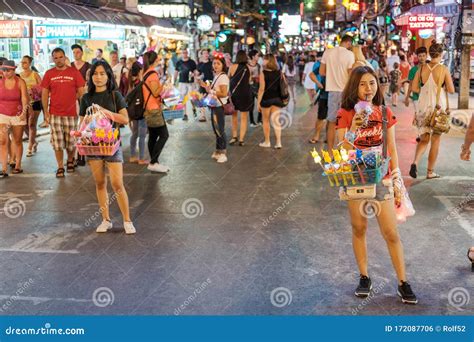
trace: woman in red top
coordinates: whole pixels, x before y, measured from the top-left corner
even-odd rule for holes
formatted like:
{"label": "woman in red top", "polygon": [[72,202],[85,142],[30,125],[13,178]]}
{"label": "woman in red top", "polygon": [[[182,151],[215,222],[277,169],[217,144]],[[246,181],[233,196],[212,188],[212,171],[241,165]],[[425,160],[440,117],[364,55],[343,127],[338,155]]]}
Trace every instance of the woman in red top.
{"label": "woman in red top", "polygon": [[21,162],[23,151],[23,145],[22,140],[24,127],[26,124],[26,114],[28,110],[29,100],[27,92],[26,83],[19,77],[15,73],[16,67],[13,61],[5,61],[0,68],[3,72],[3,78],[0,79],[0,160],[2,164],[2,171],[0,174],[0,178],[4,178],[8,176],[7,170],[8,146],[7,148],[8,134],[10,126],[13,136],[13,154],[16,158],[16,164],[12,173],[15,174],[22,173]]}
{"label": "woman in red top", "polygon": [[[363,210],[367,208],[367,203],[375,207],[378,223],[382,234],[386,242],[399,283],[397,292],[404,303],[417,304],[417,299],[406,279],[403,247],[398,233],[395,209],[395,205],[400,205],[402,194],[402,180],[398,162],[398,158],[395,139],[395,128],[396,120],[391,110],[387,108],[387,123],[386,139],[390,161],[390,165],[394,196],[389,189],[381,184],[377,184],[376,198],[372,200],[349,200],[348,203],[351,220],[353,236],[352,240],[355,257],[360,271],[360,282],[355,293],[358,297],[369,297],[372,286],[368,273],[366,237],[368,213]],[[382,113],[383,97],[376,74],[371,68],[363,66],[353,70],[342,95],[342,107],[339,111],[336,124],[339,141],[346,141],[346,148],[351,148],[347,141],[352,141],[356,148],[362,149],[383,146],[383,130]],[[359,100],[366,100],[372,104],[373,111],[365,123],[363,115],[355,113],[354,107]]]}
{"label": "woman in red top", "polygon": [[406,59],[406,55],[401,55],[400,58],[400,70],[402,74],[401,79],[402,89],[404,90],[404,94],[407,94],[410,81],[408,79],[409,73],[411,66],[407,61]]}

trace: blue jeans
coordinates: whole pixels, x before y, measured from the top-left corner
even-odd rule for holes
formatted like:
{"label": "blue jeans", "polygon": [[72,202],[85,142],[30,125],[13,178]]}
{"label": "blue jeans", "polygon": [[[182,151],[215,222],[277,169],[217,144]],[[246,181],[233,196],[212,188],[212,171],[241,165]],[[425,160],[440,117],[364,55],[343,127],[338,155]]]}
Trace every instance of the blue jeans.
{"label": "blue jeans", "polygon": [[132,134],[130,138],[130,147],[131,157],[136,157],[136,148],[137,140],[138,138],[139,152],[139,160],[145,160],[145,151],[146,141],[147,127],[146,123],[144,119],[141,120],[134,120],[130,121],[130,123]]}

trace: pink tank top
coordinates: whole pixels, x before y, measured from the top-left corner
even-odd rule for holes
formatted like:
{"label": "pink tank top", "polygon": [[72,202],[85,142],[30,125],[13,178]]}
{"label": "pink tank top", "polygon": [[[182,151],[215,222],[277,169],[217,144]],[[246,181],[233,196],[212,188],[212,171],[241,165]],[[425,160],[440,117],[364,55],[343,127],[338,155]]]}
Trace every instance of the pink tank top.
{"label": "pink tank top", "polygon": [[4,78],[0,79],[0,114],[11,116],[16,116],[20,114],[22,110],[21,93],[19,82],[19,78],[15,75],[15,85],[12,90],[5,87],[5,83],[6,79]]}

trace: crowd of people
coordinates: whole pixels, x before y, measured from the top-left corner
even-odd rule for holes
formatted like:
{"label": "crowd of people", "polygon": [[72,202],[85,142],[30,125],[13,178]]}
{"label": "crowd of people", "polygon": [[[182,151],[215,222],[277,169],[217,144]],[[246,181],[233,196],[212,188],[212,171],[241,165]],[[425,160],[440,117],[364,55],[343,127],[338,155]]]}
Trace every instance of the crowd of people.
{"label": "crowd of people", "polygon": [[[386,147],[390,156],[389,183],[378,186],[375,199],[383,209],[377,217],[380,228],[387,245],[398,280],[398,294],[405,303],[417,304],[417,299],[407,280],[403,249],[397,229],[395,208],[400,204],[404,188],[398,161],[395,128],[397,121],[387,102],[396,107],[401,92],[405,97],[403,104],[414,107],[414,123],[418,129],[419,138],[409,175],[415,179],[418,175],[418,163],[430,143],[427,179],[441,177],[434,171],[442,135],[433,130],[426,119],[436,109],[447,110],[446,93],[454,93],[453,82],[447,68],[440,63],[443,47],[439,44],[418,48],[414,57],[394,47],[384,55],[354,44],[351,36],[343,36],[337,47],[322,52],[267,54],[263,55],[257,51],[238,51],[233,62],[230,54],[200,50],[198,62],[194,61],[187,50],[182,50],[179,60],[171,65],[153,50],[138,58],[120,58],[117,51],[110,52],[110,62],[104,60],[103,51],[99,49],[91,63],[84,61],[82,46],[72,45],[74,61],[70,64],[63,49],[57,47],[52,53],[53,67],[41,77],[32,67],[32,58],[26,55],[21,62],[22,73],[16,74],[17,65],[11,60],[2,60],[0,86],[0,158],[3,178],[7,177],[9,164],[13,174],[22,173],[23,133],[28,133],[27,157],[33,157],[37,150],[36,129],[40,111],[44,114],[44,126],[51,126],[51,141],[57,162],[56,177],[61,178],[87,162],[76,151],[74,140],[69,133],[76,129],[91,105],[97,104],[116,129],[130,124],[130,162],[145,165],[152,172],[167,173],[171,168],[161,163],[160,156],[170,135],[163,117],[162,92],[165,84],[175,84],[183,99],[196,90],[214,100],[212,106],[196,108],[189,103],[182,119],[187,122],[192,114],[200,123],[210,119],[217,145],[211,157],[219,163],[228,162],[228,145],[244,146],[249,122],[252,128],[262,126],[264,139],[258,146],[271,149],[271,125],[275,136],[274,149],[282,149],[280,111],[291,101],[296,104],[296,85],[301,83],[310,99],[310,109],[317,108],[314,132],[309,144],[320,144],[323,134],[330,154],[338,142],[361,149]],[[97,196],[103,219],[96,231],[103,234],[112,227],[108,207],[106,168],[122,214],[126,234],[134,234],[136,230],[131,220],[127,194],[123,184],[123,151],[121,146],[112,156],[86,156],[95,181]],[[367,220],[360,211],[360,200],[349,200],[348,204],[352,227],[354,252],[360,273],[360,280],[355,295],[363,297],[369,296],[372,286],[367,267],[367,249],[366,242]],[[144,100],[144,118],[130,118],[127,111],[127,101],[139,89]],[[374,107],[369,122],[355,112],[354,107],[360,101],[367,101]],[[462,149],[461,158],[469,161],[473,122]],[[231,135],[228,140],[226,130],[226,114],[231,116]],[[150,160],[146,158],[146,144]]]}

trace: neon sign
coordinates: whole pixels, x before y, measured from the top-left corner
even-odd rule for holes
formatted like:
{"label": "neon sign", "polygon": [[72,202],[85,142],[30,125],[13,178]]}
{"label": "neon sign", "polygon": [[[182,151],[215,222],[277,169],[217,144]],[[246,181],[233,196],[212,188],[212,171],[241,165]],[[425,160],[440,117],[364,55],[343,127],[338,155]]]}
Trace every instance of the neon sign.
{"label": "neon sign", "polygon": [[435,27],[435,18],[433,15],[429,14],[424,14],[426,15],[420,15],[410,16],[409,19],[409,28],[412,29],[431,29]]}

